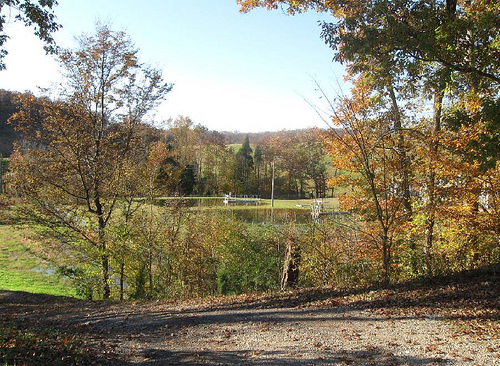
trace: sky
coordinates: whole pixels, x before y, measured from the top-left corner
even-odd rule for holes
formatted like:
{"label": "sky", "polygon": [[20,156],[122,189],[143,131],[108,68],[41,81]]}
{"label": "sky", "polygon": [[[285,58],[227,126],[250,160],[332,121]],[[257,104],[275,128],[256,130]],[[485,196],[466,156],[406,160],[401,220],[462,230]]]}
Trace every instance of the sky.
{"label": "sky", "polygon": [[[139,60],[161,69],[165,80],[174,84],[173,91],[167,95],[167,99],[157,110],[154,117],[157,123],[183,115],[212,130],[225,131],[255,132],[287,130],[312,127],[327,127],[316,111],[322,105],[316,83],[327,89],[333,85],[336,89],[344,73],[344,67],[332,61],[334,53],[320,38],[319,20],[333,20],[328,15],[311,12],[290,17],[281,10],[269,11],[257,9],[245,14],[240,13],[236,0],[61,0],[55,10],[58,22],[64,27],[54,35],[57,43],[61,47],[75,47],[74,37],[95,31],[95,21],[108,22],[113,30],[125,30],[140,50]],[[10,38],[5,45],[9,55],[4,59],[8,70],[0,71],[0,88],[15,91],[31,91],[38,93],[39,87],[49,87],[60,79],[57,63],[52,56],[46,55],[42,48],[43,44],[33,34],[32,29],[11,21],[5,28]]]}

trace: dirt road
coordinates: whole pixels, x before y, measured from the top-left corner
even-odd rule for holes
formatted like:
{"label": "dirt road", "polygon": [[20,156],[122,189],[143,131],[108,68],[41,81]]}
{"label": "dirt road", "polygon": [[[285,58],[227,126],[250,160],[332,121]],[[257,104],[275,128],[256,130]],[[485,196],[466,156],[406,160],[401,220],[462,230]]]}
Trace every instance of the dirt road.
{"label": "dirt road", "polygon": [[[356,292],[348,293],[324,289],[265,296],[245,296],[175,303],[157,302],[131,302],[119,303],[91,302],[14,292],[0,292],[0,320],[26,332],[39,332],[45,328],[57,333],[63,344],[74,342],[73,353],[61,358],[61,364],[126,365],[228,365],[236,364],[267,365],[500,365],[499,322],[499,284],[483,278],[469,283],[450,283],[428,287]],[[43,358],[35,353],[30,361],[29,350],[19,350],[17,355],[3,351],[7,364],[43,364]]]}

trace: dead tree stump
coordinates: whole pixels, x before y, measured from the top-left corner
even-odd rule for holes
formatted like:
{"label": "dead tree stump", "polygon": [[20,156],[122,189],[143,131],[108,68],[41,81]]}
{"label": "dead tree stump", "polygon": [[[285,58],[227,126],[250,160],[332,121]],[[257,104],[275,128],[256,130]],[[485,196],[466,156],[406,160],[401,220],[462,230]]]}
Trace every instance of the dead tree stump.
{"label": "dead tree stump", "polygon": [[294,288],[297,286],[299,277],[299,267],[301,258],[300,247],[298,239],[295,235],[290,235],[287,239],[287,243],[284,264],[281,282],[281,290],[283,291],[290,288]]}

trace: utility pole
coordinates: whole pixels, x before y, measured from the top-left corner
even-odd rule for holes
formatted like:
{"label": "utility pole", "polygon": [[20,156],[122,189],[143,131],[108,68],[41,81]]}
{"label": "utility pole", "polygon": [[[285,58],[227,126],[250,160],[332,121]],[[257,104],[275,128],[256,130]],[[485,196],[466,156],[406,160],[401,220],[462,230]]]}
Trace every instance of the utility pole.
{"label": "utility pole", "polygon": [[271,222],[273,222],[273,217],[274,211],[273,213],[274,207],[274,189],[275,171],[275,162],[273,158],[272,165],[272,179],[271,198]]}

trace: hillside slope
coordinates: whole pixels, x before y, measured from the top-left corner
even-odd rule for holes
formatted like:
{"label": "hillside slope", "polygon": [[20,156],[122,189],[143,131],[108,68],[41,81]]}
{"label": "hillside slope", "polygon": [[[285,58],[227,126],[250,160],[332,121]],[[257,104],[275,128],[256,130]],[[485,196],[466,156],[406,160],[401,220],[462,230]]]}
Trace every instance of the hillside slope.
{"label": "hillside slope", "polygon": [[12,102],[12,98],[14,93],[4,90],[0,89],[0,153],[2,157],[8,157],[12,152],[13,146],[13,142],[19,138],[19,134],[15,131],[13,127],[7,123],[8,118],[16,111],[14,104]]}

